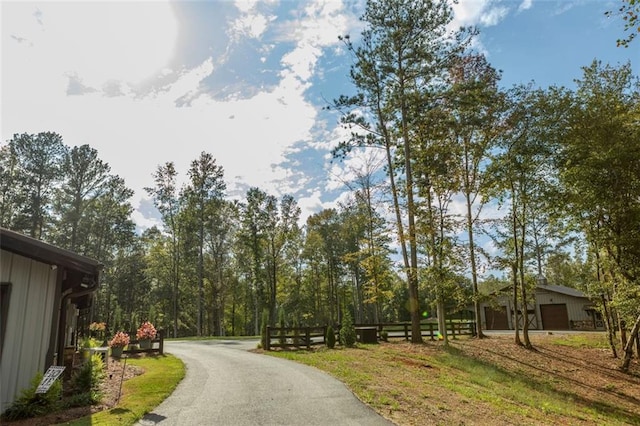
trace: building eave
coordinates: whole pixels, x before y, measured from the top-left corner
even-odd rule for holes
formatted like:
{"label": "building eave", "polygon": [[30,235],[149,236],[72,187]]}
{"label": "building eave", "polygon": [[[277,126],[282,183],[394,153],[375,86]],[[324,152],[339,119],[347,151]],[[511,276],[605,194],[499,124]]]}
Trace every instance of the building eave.
{"label": "building eave", "polygon": [[97,282],[103,264],[96,260],[24,235],[4,228],[0,228],[0,247],[5,250],[13,253],[39,261],[44,263],[78,271],[92,276]]}

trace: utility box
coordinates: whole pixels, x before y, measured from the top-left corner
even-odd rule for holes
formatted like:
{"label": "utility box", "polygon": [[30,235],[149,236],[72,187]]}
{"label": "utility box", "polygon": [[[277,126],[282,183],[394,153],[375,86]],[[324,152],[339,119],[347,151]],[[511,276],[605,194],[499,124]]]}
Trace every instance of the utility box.
{"label": "utility box", "polygon": [[377,337],[377,327],[355,327],[358,342],[365,344],[374,344],[378,342]]}

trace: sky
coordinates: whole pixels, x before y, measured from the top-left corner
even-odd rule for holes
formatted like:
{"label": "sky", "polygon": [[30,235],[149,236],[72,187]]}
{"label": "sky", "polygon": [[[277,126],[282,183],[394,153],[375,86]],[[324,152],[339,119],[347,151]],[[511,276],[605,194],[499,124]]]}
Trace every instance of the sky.
{"label": "sky", "polygon": [[[338,36],[349,34],[355,42],[363,28],[359,18],[364,9],[364,0],[160,1],[87,1],[51,2],[1,1],[1,115],[2,145],[17,133],[57,132],[68,146],[88,144],[98,150],[100,158],[136,192],[131,202],[135,209],[133,217],[140,230],[158,223],[158,214],[143,188],[153,184],[152,175],[159,165],[173,160],[183,183],[190,163],[204,151],[211,153],[223,168],[229,198],[241,199],[250,187],[258,187],[273,195],[293,194],[301,208],[303,217],[334,206],[344,193],[350,172],[362,164],[363,158],[352,158],[343,163],[331,160],[330,150],[345,136],[335,114],[323,108],[340,94],[354,94],[348,76],[351,59]],[[640,69],[640,39],[626,49],[616,47],[616,40],[624,35],[622,19],[605,17],[605,11],[618,9],[621,0],[460,0],[454,7],[456,25],[476,25],[481,32],[474,44],[502,74],[503,87],[534,81],[538,86],[561,85],[572,87],[582,68],[596,59],[615,65],[630,61],[636,76]]]}

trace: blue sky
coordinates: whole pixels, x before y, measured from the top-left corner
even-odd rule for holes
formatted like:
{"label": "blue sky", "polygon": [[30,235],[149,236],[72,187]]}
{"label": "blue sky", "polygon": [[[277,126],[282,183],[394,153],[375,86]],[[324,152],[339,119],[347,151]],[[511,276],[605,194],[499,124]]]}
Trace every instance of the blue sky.
{"label": "blue sky", "polygon": [[[356,157],[344,163],[331,163],[330,150],[342,137],[336,116],[322,109],[327,101],[352,90],[347,77],[350,61],[337,35],[359,35],[364,1],[317,0],[303,1],[229,1],[149,2],[2,2],[2,144],[15,133],[59,132],[68,146],[90,143],[135,192],[132,203],[136,209],[134,218],[141,229],[154,224],[157,219],[143,188],[152,184],[151,175],[159,164],[173,160],[184,180],[189,163],[203,151],[211,152],[224,169],[230,196],[240,198],[253,185],[275,195],[294,194],[305,216],[336,204],[353,169],[360,167],[364,160]],[[462,0],[455,6],[456,24],[477,25],[481,32],[475,44],[503,74],[503,86],[534,81],[539,85],[571,85],[581,74],[580,68],[597,59],[614,64],[631,61],[636,74],[640,65],[640,39],[626,49],[616,47],[616,39],[624,35],[621,19],[606,19],[604,11],[617,8],[619,1],[595,0]]]}

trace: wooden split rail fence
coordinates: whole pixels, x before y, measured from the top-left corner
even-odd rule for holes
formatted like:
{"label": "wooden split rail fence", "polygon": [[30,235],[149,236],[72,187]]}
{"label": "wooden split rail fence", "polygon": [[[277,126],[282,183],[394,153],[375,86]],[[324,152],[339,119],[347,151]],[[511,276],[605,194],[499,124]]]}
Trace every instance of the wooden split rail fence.
{"label": "wooden split rail fence", "polygon": [[[377,338],[381,339],[381,333],[386,332],[388,338],[403,338],[409,341],[412,335],[411,322],[400,322],[398,323],[362,324],[355,324],[356,329],[361,328],[375,327],[377,330]],[[447,335],[453,338],[462,335],[467,335],[476,336],[476,325],[474,321],[446,321]],[[430,340],[435,340],[439,339],[438,324],[433,322],[425,322],[420,324],[421,336],[430,338]]]}
{"label": "wooden split rail fence", "polygon": [[292,347],[305,347],[308,349],[315,345],[322,345],[326,344],[326,338],[327,326],[305,327],[283,327],[285,328],[267,326],[265,342],[265,351],[275,347],[283,348]]}
{"label": "wooden split rail fence", "polygon": [[[274,348],[310,348],[315,345],[325,345],[327,326],[305,327],[272,327],[268,326],[266,330],[265,343],[265,351]],[[374,343],[381,339],[383,333],[389,338],[403,338],[408,341],[412,337],[411,322],[398,322],[396,323],[362,324],[354,324],[358,341],[365,343]],[[474,321],[446,321],[448,336],[455,338],[461,335],[476,336],[476,326]],[[432,340],[439,340],[438,326],[436,322],[421,323],[421,335]],[[334,327],[336,335],[336,341],[338,340],[339,326]]]}

